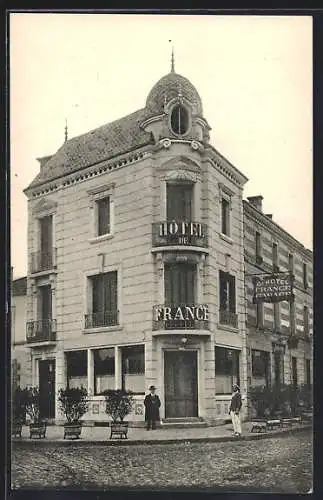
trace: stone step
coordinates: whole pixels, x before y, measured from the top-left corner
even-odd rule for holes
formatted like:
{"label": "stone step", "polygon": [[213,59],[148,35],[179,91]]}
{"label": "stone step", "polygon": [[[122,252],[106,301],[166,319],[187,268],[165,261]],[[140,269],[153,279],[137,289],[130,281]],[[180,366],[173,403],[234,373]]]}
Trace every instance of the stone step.
{"label": "stone step", "polygon": [[169,419],[162,419],[161,423],[161,427],[166,429],[169,428],[175,428],[179,429],[190,428],[203,428],[207,427],[207,424],[203,419],[199,418],[173,418]]}

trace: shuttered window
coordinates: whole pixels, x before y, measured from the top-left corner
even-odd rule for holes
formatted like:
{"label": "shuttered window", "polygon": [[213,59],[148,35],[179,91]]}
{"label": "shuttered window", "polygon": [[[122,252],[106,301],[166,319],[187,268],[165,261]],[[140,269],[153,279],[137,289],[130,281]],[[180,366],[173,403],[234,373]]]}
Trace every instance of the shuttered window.
{"label": "shuttered window", "polygon": [[108,311],[113,311],[117,310],[117,271],[112,271],[114,272],[105,273],[92,277],[92,289],[93,293],[92,300],[92,312],[96,313]]}
{"label": "shuttered window", "polygon": [[48,216],[47,216],[40,219],[40,249],[42,253],[51,253],[52,251],[53,239],[53,219],[52,215]]}
{"label": "shuttered window", "polygon": [[193,190],[193,184],[189,183],[184,184],[167,184],[167,220],[170,221],[174,220],[187,221],[192,221]]}

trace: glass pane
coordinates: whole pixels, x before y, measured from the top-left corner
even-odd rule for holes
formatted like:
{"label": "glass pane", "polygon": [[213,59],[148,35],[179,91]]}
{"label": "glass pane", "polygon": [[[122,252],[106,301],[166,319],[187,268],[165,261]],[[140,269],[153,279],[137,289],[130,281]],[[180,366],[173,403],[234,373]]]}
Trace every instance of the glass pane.
{"label": "glass pane", "polygon": [[87,386],[87,350],[82,350],[80,351],[75,351],[67,352],[66,355],[67,380],[70,387],[74,387],[78,386],[83,385]]}

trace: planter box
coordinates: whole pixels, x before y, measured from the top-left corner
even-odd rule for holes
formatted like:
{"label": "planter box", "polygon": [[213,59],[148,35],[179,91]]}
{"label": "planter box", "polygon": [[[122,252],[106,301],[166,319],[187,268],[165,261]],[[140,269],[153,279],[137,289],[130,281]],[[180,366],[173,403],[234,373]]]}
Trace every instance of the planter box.
{"label": "planter box", "polygon": [[45,438],[47,425],[46,423],[31,423],[30,425],[29,423],[30,433],[30,438],[35,437],[41,438]]}
{"label": "planter box", "polygon": [[64,439],[68,438],[71,439],[79,439],[81,434],[82,428],[82,424],[80,423],[76,423],[78,424],[64,424]]}
{"label": "planter box", "polygon": [[119,439],[127,439],[128,427],[128,422],[111,422],[110,427],[111,432],[110,433],[110,439],[114,438],[112,437],[116,437]]}
{"label": "planter box", "polygon": [[12,426],[12,437],[19,437],[21,440],[22,427],[22,423],[13,423]]}

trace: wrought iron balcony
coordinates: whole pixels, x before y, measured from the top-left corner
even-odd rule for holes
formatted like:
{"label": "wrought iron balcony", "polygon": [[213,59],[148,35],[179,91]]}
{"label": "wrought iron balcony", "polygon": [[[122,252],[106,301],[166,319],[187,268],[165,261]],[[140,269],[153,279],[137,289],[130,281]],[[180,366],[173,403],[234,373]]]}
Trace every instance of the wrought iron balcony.
{"label": "wrought iron balcony", "polygon": [[51,250],[46,252],[42,251],[33,252],[31,255],[31,273],[35,273],[50,270],[56,268],[56,248],[52,248]]}
{"label": "wrought iron balcony", "polygon": [[26,325],[26,338],[28,343],[37,342],[41,342],[56,341],[56,319],[41,319],[43,320],[28,321]]}
{"label": "wrought iron balcony", "polygon": [[237,314],[232,312],[225,309],[220,309],[219,312],[219,323],[222,325],[227,325],[236,328],[238,327],[238,316]]}
{"label": "wrought iron balcony", "polygon": [[152,243],[153,247],[178,245],[183,246],[208,247],[207,228],[206,224],[197,222],[176,220],[159,222],[152,224]]}
{"label": "wrought iron balcony", "polygon": [[208,330],[209,318],[208,305],[205,304],[201,305],[192,305],[186,304],[184,305],[156,305],[153,309],[153,330],[182,330],[191,329],[198,330],[196,329]]}
{"label": "wrought iron balcony", "polygon": [[96,313],[86,314],[85,317],[85,329],[96,328],[100,327],[115,326],[119,324],[118,320],[119,312],[117,309],[112,311],[105,311]]}

